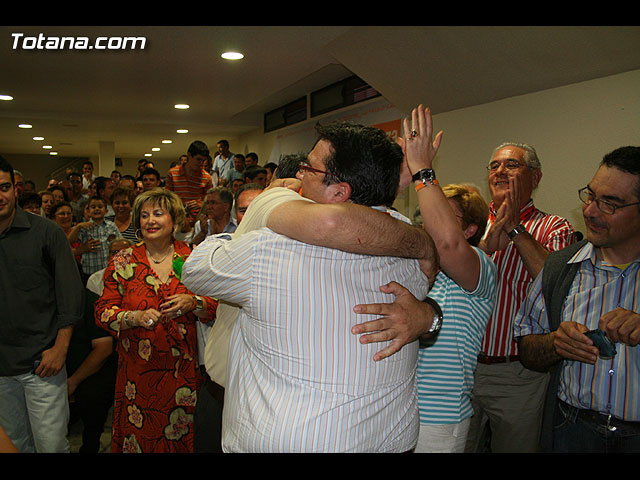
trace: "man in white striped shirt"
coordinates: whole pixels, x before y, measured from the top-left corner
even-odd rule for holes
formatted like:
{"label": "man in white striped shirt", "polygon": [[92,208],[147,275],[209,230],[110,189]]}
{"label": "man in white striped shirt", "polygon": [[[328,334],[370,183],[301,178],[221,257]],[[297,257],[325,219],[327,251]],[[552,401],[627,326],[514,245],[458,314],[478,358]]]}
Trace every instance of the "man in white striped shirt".
{"label": "man in white striped shirt", "polygon": [[[301,243],[267,229],[260,229],[242,235],[229,242],[212,236],[196,249],[183,267],[183,280],[193,291],[208,291],[215,297],[239,304],[242,308],[232,335],[225,400],[223,428],[223,450],[233,452],[401,452],[414,448],[419,425],[415,384],[417,343],[413,342],[381,361],[373,362],[376,344],[361,344],[351,330],[358,320],[352,310],[355,304],[382,302],[387,299],[378,287],[394,280],[407,285],[416,297],[425,298],[430,283],[416,260],[385,256],[370,256]],[[339,206],[348,201],[366,206],[391,205],[399,186],[402,151],[378,130],[365,127],[340,125],[320,128],[321,138],[308,157],[308,164],[301,166],[302,196],[314,202]],[[356,237],[351,250],[373,248],[368,240],[372,236],[353,223],[344,236]],[[300,202],[290,201],[277,208],[285,215],[270,217],[268,223],[274,227]],[[433,253],[426,239],[422,251]],[[297,214],[292,223],[308,221]],[[392,221],[391,215],[378,215],[386,222]],[[321,237],[323,232],[313,231],[310,236]],[[286,194],[280,189],[274,189],[273,195]],[[257,198],[247,212],[247,219]]]}

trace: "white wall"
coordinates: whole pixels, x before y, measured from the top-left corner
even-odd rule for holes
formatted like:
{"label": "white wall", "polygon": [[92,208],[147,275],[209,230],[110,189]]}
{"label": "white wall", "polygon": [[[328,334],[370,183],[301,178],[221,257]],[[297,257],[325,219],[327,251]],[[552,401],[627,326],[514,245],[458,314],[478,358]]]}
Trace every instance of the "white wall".
{"label": "white wall", "polygon": [[[444,131],[443,142],[434,167],[441,184],[470,182],[480,187],[485,199],[489,200],[485,166],[494,147],[505,141],[526,142],[536,147],[542,164],[543,178],[533,197],[538,208],[568,218],[575,228],[585,232],[577,190],[589,182],[604,154],[622,145],[640,145],[640,69],[630,72],[440,114],[434,112],[434,128]],[[311,148],[313,127],[318,117],[304,123],[266,134],[258,130],[238,139],[236,151],[256,151],[260,156],[260,164],[266,163],[273,153],[296,153],[305,143],[307,150]],[[367,125],[394,120],[410,113],[399,111],[383,99],[376,99],[361,105],[319,118],[323,122],[336,118],[350,119]],[[410,218],[417,202],[415,192],[408,188],[396,203],[396,207]]]}

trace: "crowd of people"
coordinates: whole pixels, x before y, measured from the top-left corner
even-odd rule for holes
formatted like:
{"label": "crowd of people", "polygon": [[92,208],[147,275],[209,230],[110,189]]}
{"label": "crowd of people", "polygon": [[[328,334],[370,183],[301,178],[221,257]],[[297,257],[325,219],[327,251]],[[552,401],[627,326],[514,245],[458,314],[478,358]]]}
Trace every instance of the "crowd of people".
{"label": "crowd of people", "polygon": [[[219,142],[213,158],[206,143],[196,140],[163,176],[152,163],[141,159],[133,176],[114,170],[110,177],[94,177],[91,161],[39,191],[4,159],[0,159],[0,251],[3,255],[0,337],[0,447],[3,451],[68,452],[67,427],[77,418],[83,419],[82,452],[97,452],[109,409],[113,408],[112,452],[170,453],[211,452],[426,452],[640,452],[640,414],[637,381],[640,370],[640,147],[619,147],[604,157],[590,183],[579,191],[587,231],[584,240],[565,218],[537,209],[531,197],[543,175],[536,149],[525,143],[501,143],[489,156],[487,181],[491,198],[487,203],[476,186],[461,183],[440,186],[433,167],[444,133],[435,133],[430,111],[419,105],[404,122],[404,136],[394,143],[380,129],[346,123],[316,125],[318,140],[307,155],[291,155],[259,167],[257,154],[233,154],[226,139]],[[412,221],[392,208],[397,195],[407,187],[416,189],[420,222]],[[614,344],[614,353],[605,354],[603,340]]]}

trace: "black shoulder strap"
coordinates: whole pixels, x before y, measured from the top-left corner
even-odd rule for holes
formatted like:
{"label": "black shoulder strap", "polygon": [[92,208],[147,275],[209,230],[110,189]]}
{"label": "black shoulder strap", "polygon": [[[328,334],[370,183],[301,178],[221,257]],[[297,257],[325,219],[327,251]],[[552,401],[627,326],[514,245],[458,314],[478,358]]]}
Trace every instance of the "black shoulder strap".
{"label": "black shoulder strap", "polygon": [[[545,262],[542,277],[542,290],[551,332],[556,330],[560,324],[563,304],[580,265],[579,263],[568,264],[568,261],[587,243],[586,238],[561,250],[552,252],[548,256]],[[551,373],[545,403],[542,426],[541,440],[543,451],[552,452],[553,429],[562,361],[551,370]]]}

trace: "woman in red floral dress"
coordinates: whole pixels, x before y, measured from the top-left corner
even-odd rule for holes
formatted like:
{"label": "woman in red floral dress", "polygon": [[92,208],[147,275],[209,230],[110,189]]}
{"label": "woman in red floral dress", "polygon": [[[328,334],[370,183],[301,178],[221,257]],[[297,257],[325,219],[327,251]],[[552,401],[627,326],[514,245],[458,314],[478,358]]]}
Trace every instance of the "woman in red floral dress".
{"label": "woman in red floral dress", "polygon": [[193,452],[193,416],[198,391],[203,381],[199,368],[196,334],[196,322],[213,320],[218,302],[206,297],[195,296],[182,285],[173,268],[174,263],[178,264],[191,253],[188,245],[173,238],[174,227],[184,221],[185,213],[180,200],[173,192],[157,189],[141,194],[135,201],[133,212],[134,225],[139,229],[144,241],[115,255],[109,263],[104,276],[104,291],[95,306],[97,324],[118,339],[117,351],[119,358],[113,419],[112,452],[142,452],[146,453]]}

